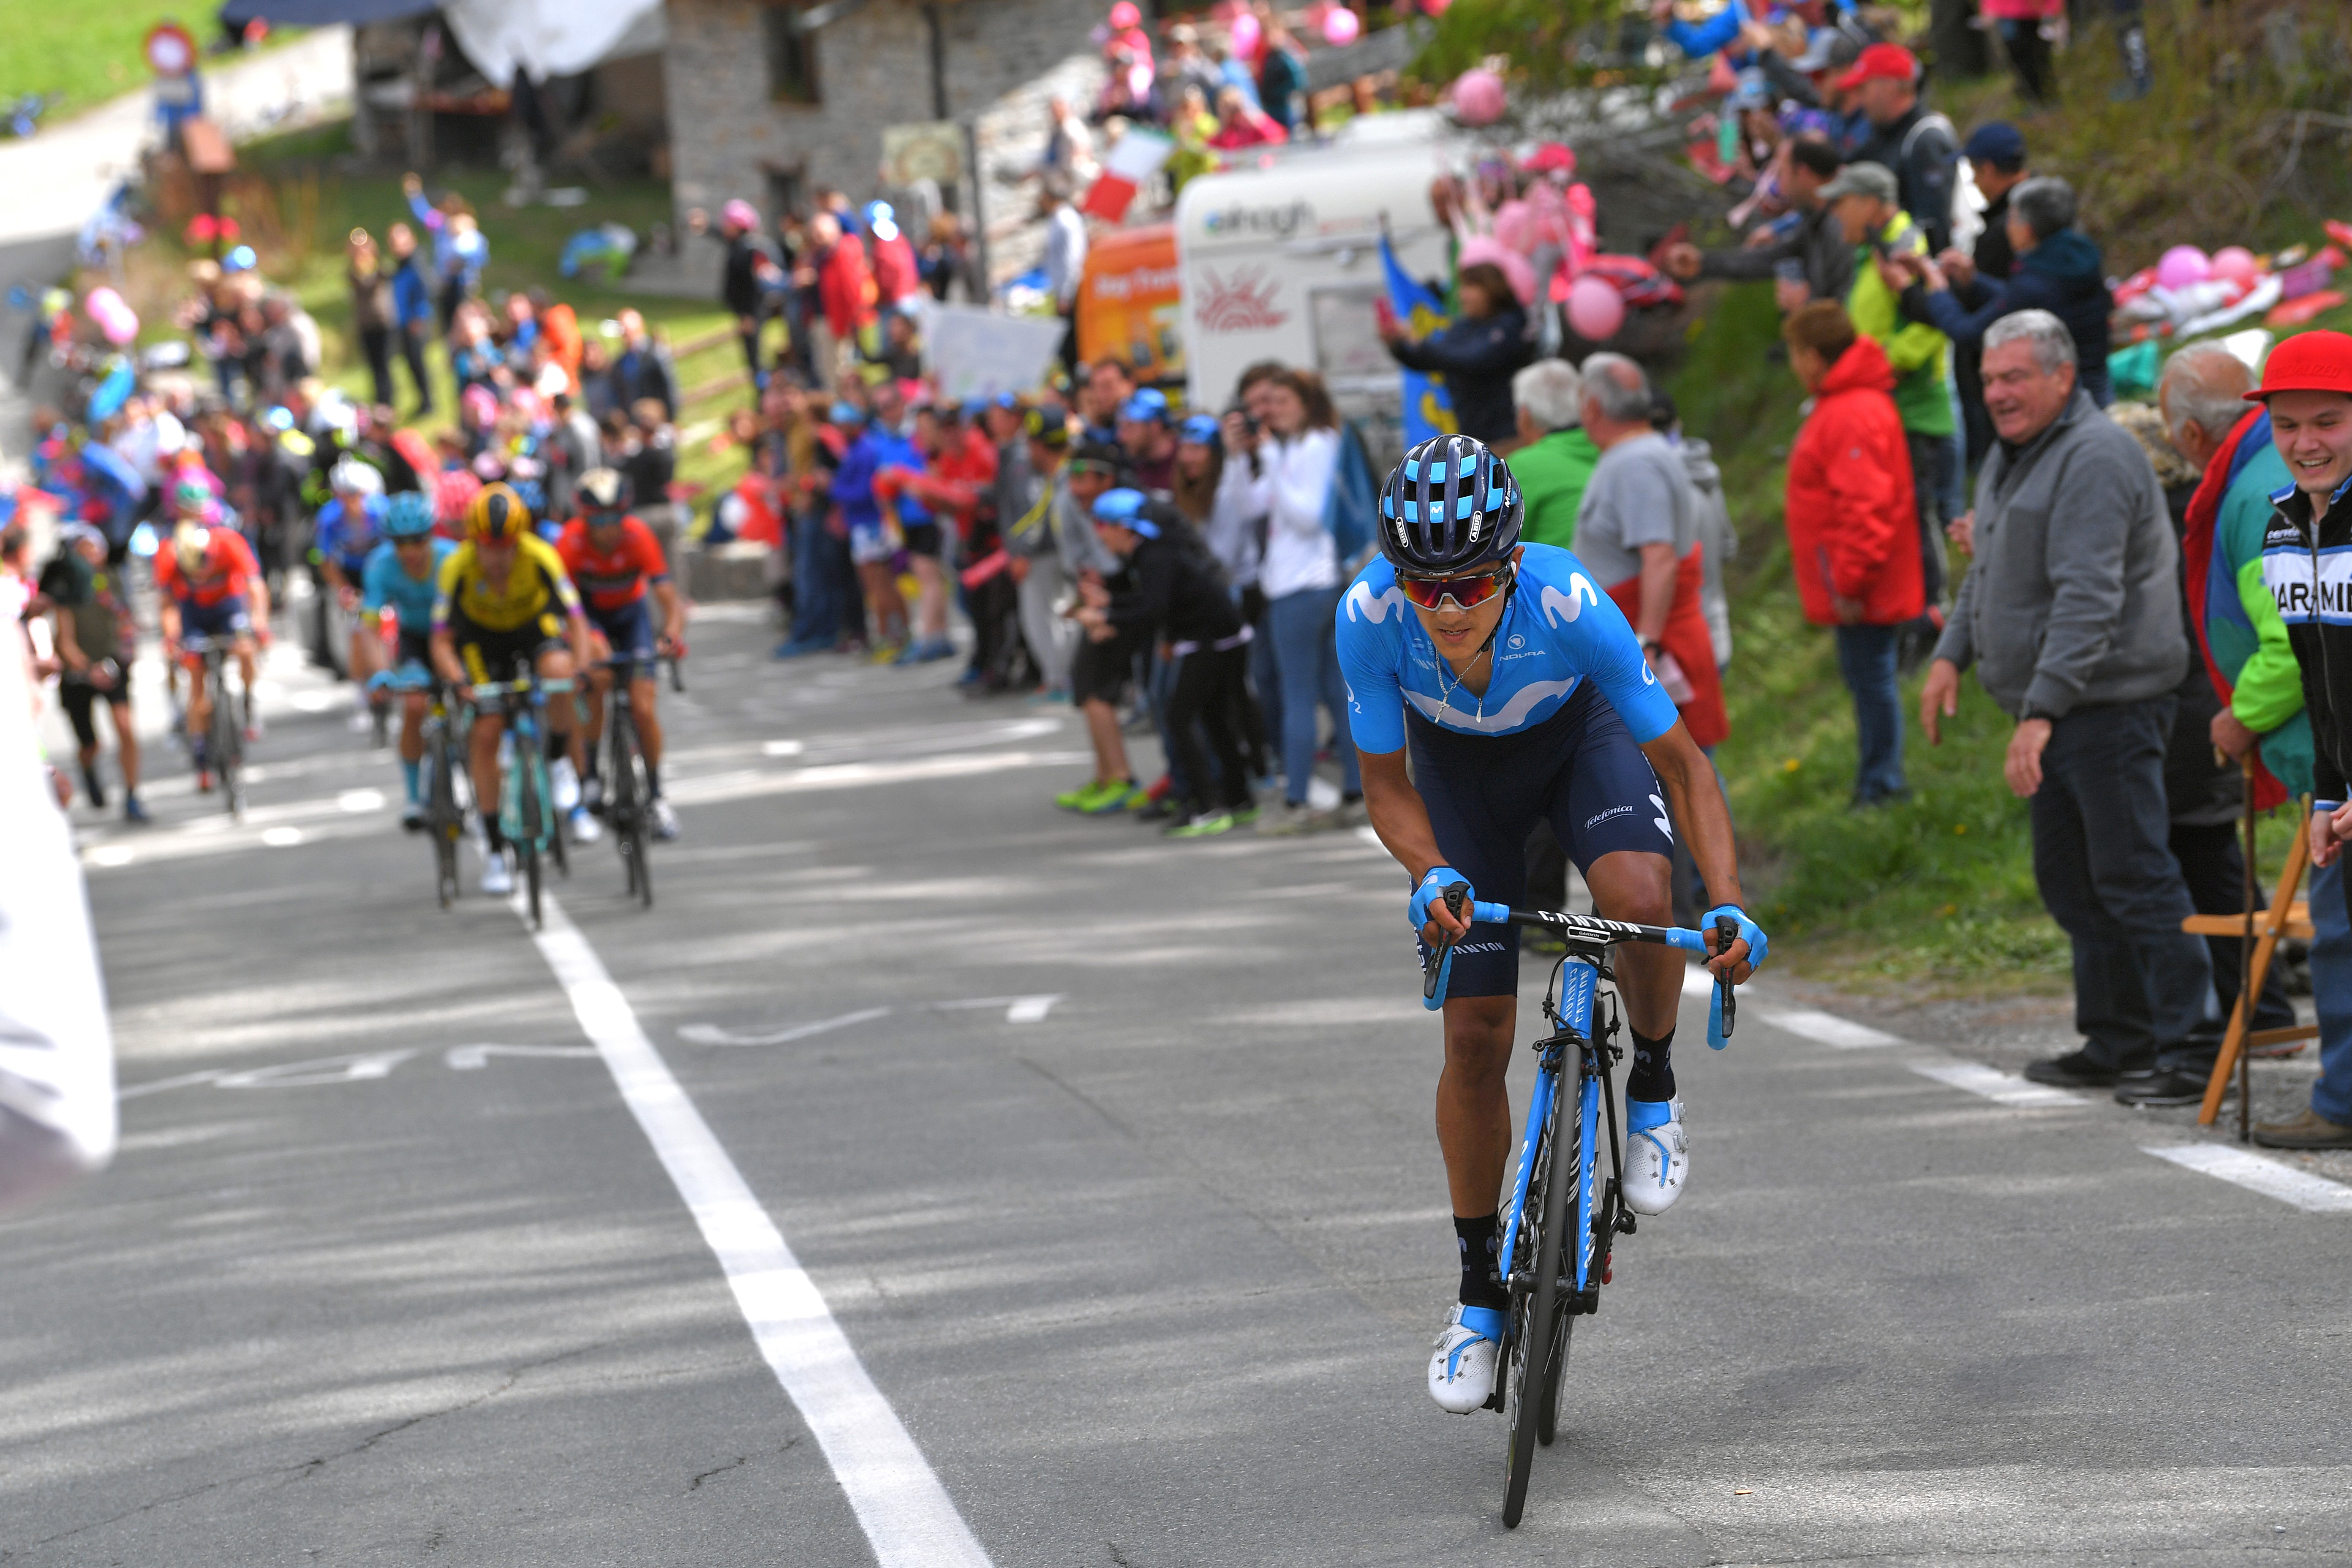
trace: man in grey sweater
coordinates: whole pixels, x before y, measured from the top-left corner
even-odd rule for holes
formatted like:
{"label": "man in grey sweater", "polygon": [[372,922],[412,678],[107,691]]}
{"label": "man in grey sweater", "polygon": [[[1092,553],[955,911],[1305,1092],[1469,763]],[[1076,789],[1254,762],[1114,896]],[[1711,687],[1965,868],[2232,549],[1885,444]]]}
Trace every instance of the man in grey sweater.
{"label": "man in grey sweater", "polygon": [[2052,916],[2072,939],[2080,1050],[2027,1065],[2027,1078],[2070,1087],[2112,1087],[2123,1103],[2174,1105],[2198,1101],[2214,1053],[2212,984],[2206,945],[2180,929],[2193,907],[2168,845],[2164,763],[2178,686],[2190,657],[2177,605],[2178,550],[2158,482],[2144,451],[2078,388],[2073,335],[2050,312],[2025,310],[1988,328],[1981,359],[1986,404],[1999,439],[1977,480],[1974,558],[1922,692],[1921,724],[1935,743],[1940,718],[1956,714],[1960,671],[1973,664],[1985,691],[2017,721],[2004,766],[2011,789],[2030,801],[2036,882]]}

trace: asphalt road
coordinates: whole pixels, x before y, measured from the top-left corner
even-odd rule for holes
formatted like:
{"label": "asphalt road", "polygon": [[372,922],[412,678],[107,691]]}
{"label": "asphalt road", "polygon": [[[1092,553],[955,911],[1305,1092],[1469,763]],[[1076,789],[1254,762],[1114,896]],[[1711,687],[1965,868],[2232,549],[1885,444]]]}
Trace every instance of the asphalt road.
{"label": "asphalt road", "polygon": [[1437,1412],[1420,1384],[1454,1268],[1429,1110],[1437,1048],[1418,1000],[1394,867],[1356,835],[1170,846],[1139,826],[1054,813],[1083,742],[1059,709],[960,701],[939,673],[768,664],[757,625],[703,620],[668,773],[688,837],[656,855],[657,910],[628,906],[609,846],[580,849],[547,945],[499,901],[433,906],[427,850],[395,826],[396,773],[310,675],[284,668],[247,823],[232,827],[158,747],[152,829],[89,831],[89,882],[118,1030],[125,1139],[113,1169],[0,1229],[0,1560],[10,1563],[1096,1564],[2218,1563],[2352,1554],[2352,1424],[2345,1420],[2352,1215],[2309,1212],[2146,1154],[2179,1131],[2087,1101],[2018,1108],[1926,1076],[1935,1042],[1848,1049],[1771,1020],[1769,982],[1718,1058],[1691,1003],[1680,1058],[1696,1170],[1680,1206],[1622,1244],[1601,1316],[1579,1326],[1559,1445],[1541,1456],[1522,1528],[1500,1527],[1501,1424]]}

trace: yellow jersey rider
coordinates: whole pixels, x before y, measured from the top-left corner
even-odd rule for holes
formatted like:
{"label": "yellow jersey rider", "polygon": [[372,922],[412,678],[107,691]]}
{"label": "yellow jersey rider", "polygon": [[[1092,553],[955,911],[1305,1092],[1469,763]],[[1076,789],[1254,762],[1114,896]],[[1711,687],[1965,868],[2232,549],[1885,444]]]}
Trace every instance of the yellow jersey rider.
{"label": "yellow jersey rider", "polygon": [[[580,598],[555,550],[533,533],[529,510],[513,489],[500,482],[486,487],[467,508],[465,542],[443,563],[433,613],[430,651],[435,670],[470,700],[476,685],[512,679],[519,671],[532,670],[541,680],[570,679],[588,664],[587,625]],[[482,890],[498,896],[511,891],[512,878],[499,817],[501,784],[498,753],[505,722],[501,712],[478,712],[470,739],[470,776],[487,846]],[[545,708],[551,784],[557,812],[567,813],[578,804],[582,738],[570,692],[550,694]]]}

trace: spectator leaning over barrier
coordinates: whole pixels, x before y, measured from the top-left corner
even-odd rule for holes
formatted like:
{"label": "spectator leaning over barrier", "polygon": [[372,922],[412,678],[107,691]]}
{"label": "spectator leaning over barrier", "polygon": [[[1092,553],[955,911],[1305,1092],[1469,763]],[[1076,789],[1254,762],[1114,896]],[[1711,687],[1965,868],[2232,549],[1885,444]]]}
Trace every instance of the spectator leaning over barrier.
{"label": "spectator leaning over barrier", "polygon": [[1958,148],[1953,127],[1946,117],[1927,108],[1919,97],[1920,65],[1914,54],[1898,45],[1880,42],[1864,49],[1853,68],[1838,80],[1840,88],[1853,94],[1873,130],[1853,160],[1885,167],[1895,177],[1900,208],[1911,215],[1925,233],[1930,253],[1938,253],[1950,246]]}
{"label": "spectator leaning over barrier", "polygon": [[1948,338],[1933,326],[1906,319],[1877,258],[1892,255],[1924,256],[1927,242],[1917,225],[1897,205],[1894,176],[1877,164],[1860,163],[1850,164],[1822,194],[1834,206],[1845,234],[1856,249],[1853,282],[1844,305],[1857,331],[1879,342],[1897,377],[1894,394],[1910,447],[1917,511],[1924,597],[1930,606],[1941,605],[1947,583],[1938,497],[1952,460],[1950,439],[1956,428],[1947,382],[1949,350]]}
{"label": "spectator leaning over barrier", "polygon": [[1682,458],[1651,423],[1654,398],[1647,378],[1636,363],[1622,355],[1603,352],[1588,357],[1583,367],[1582,426],[1601,454],[1580,501],[1575,533],[1576,553],[1630,621],[1654,670],[1700,747],[1710,750],[1729,733],[1711,637],[1701,605],[1702,558],[1697,503]]}
{"label": "spectator leaning over barrier", "polygon": [[[2179,864],[2193,906],[2200,915],[2242,916],[2246,910],[2246,869],[2240,844],[2246,794],[2243,769],[2212,743],[2213,725],[2222,705],[2198,649],[2198,635],[2185,593],[2180,614],[2192,655],[2176,692],[2175,717],[2168,742],[2165,774],[2170,821],[2168,846]],[[2130,401],[2112,406],[2108,416],[2139,443],[2156,471],[2177,537],[2185,537],[2188,510],[2202,472],[2166,434],[2163,416],[2156,405]],[[2236,1005],[2241,988],[2242,937],[2206,937],[2218,1004],[2215,1029]],[[2298,1021],[2284,987],[2284,964],[2271,967],[2254,1009],[2252,1027],[2261,1030],[2291,1026]],[[2240,393],[2252,383],[2240,366]],[[2258,884],[2254,908],[2267,907]]]}
{"label": "spectator leaning over barrier", "polygon": [[1517,433],[1512,405],[1513,374],[1532,358],[1527,316],[1502,269],[1492,263],[1479,262],[1462,268],[1456,283],[1457,318],[1426,338],[1415,339],[1404,321],[1384,317],[1381,332],[1391,357],[1407,369],[1443,374],[1460,433],[1490,444],[1509,443]]}
{"label": "spectator leaning over barrier", "polygon": [[1663,268],[1679,279],[1776,279],[1776,300],[1785,314],[1811,300],[1845,299],[1853,282],[1855,249],[1822,191],[1838,175],[1842,164],[1837,151],[1818,132],[1808,132],[1790,141],[1782,192],[1801,220],[1782,239],[1769,245],[1702,252],[1696,245],[1677,244],[1667,247]]}
{"label": "spectator leaning over barrier", "polygon": [[[2287,340],[2270,354],[2261,388],[2248,396],[2265,401],[2273,439],[2293,477],[2273,498],[2277,509],[2263,541],[2263,577],[2297,659],[2314,748],[2315,790],[2310,830],[2313,862],[2335,879],[2326,892],[2331,903],[2352,893],[2342,869],[2344,844],[2352,838],[2352,808],[2345,805],[2352,774],[2352,682],[2332,671],[2352,669],[2352,631],[2344,615],[2352,544],[2352,338],[2336,332],[2308,332]],[[2322,1071],[2310,1109],[2297,1118],[2255,1129],[2256,1139],[2274,1148],[2352,1148],[2352,1060],[2340,1034],[2331,1041],[2324,1013]],[[2314,952],[2314,992],[2320,994],[2322,965],[2329,969],[2326,995],[2341,998],[2343,983],[2331,958],[2341,948],[2326,941],[2327,954]],[[2315,926],[2320,926],[2323,889],[2315,880],[2309,900]],[[2330,910],[2324,932],[2352,911]]]}
{"label": "spectator leaning over barrier", "polygon": [[1898,628],[1920,614],[1923,606],[1909,450],[1893,397],[1894,374],[1877,342],[1857,333],[1843,309],[1833,301],[1815,301],[1790,317],[1783,330],[1792,372],[1815,401],[1788,458],[1785,522],[1798,588],[1808,621],[1833,627],[1840,671],[1853,700],[1859,758],[1852,804],[1863,807],[1907,795],[1896,660]]}
{"label": "spectator leaning over barrier", "polygon": [[1955,252],[1947,256],[1948,267],[1917,256],[1893,253],[1881,263],[1886,284],[1903,291],[1906,314],[1926,317],[1959,347],[1979,349],[1985,330],[1993,321],[2023,309],[2044,309],[2065,323],[2074,336],[2083,387],[2102,408],[2114,400],[2106,365],[2112,299],[2104,278],[2099,247],[2074,226],[2078,205],[2072,187],[2060,178],[2040,177],[2021,182],[2011,193],[2005,225],[2015,264],[2006,281],[1986,281]]}
{"label": "spectator leaning over barrier", "polygon": [[1921,694],[1921,720],[1932,744],[1957,707],[1960,672],[1973,665],[1986,691],[2016,722],[2003,769],[2011,792],[2030,802],[2036,880],[2048,910],[2073,942],[2078,1050],[2026,1066],[2028,1079],[2068,1087],[2112,1087],[2134,1102],[2171,1103],[2190,1086],[2199,1096],[2214,1052],[2210,966],[2204,944],[2180,929],[2193,908],[2170,850],[2163,770],[2177,686],[2189,656],[2176,604],[2178,552],[2154,471],[2133,438],[2103,416],[2075,384],[2073,335],[2053,315],[2032,310],[2002,319],[1988,330],[1983,363],[1987,399],[1999,441],[1978,481],[1973,568],[1967,575]]}
{"label": "spectator leaning over barrier", "polygon": [[1570,549],[1583,494],[1601,454],[1582,427],[1583,382],[1575,366],[1562,359],[1545,359],[1518,371],[1511,383],[1520,444],[1507,455],[1507,464],[1519,486],[1524,501],[1523,541]]}

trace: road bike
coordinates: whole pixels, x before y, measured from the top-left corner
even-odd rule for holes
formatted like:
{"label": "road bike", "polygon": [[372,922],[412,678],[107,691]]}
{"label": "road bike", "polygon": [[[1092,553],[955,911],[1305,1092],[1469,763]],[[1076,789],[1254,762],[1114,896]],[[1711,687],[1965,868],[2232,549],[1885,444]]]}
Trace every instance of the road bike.
{"label": "road bike", "polygon": [[425,800],[424,828],[435,853],[436,889],[440,907],[447,910],[459,894],[458,850],[472,795],[466,775],[466,736],[471,728],[448,685],[415,663],[403,668],[380,671],[370,679],[370,689],[395,696],[420,689],[427,694],[427,708],[422,729],[424,754],[419,763]]}
{"label": "road bike", "polygon": [[205,735],[190,738],[201,750],[200,773],[211,775],[232,818],[241,817],[244,800],[242,768],[243,729],[230,696],[227,679],[227,656],[233,652],[233,643],[190,632],[179,638],[182,652],[198,656],[202,661],[200,679],[210,698],[210,720]]}
{"label": "road bike", "polygon": [[505,738],[512,747],[499,807],[500,827],[507,842],[514,847],[524,874],[530,916],[534,929],[542,927],[542,859],[552,860],[559,874],[569,876],[564,838],[552,801],[551,781],[545,753],[543,715],[546,698],[572,691],[574,683],[569,679],[538,679],[526,674],[509,681],[475,684],[471,700],[478,711],[498,710],[506,721]]}
{"label": "road bike", "polygon": [[[649,862],[653,798],[651,779],[628,690],[639,669],[656,661],[651,659],[614,658],[598,666],[612,673],[612,689],[608,695],[604,741],[610,752],[604,814],[624,864],[629,895],[640,898],[643,907],[650,909],[654,901]],[[665,654],[673,691],[685,690],[677,658]]]}
{"label": "road bike", "polygon": [[[1547,986],[1543,1012],[1551,1032],[1533,1044],[1539,1061],[1515,1169],[1503,1195],[1498,1258],[1508,1301],[1495,1390],[1486,1406],[1504,1415],[1507,1433],[1506,1525],[1516,1528],[1521,1518],[1536,1449],[1553,1443],[1574,1318],[1598,1312],[1600,1288],[1611,1279],[1613,1240],[1636,1231],[1636,1215],[1622,1204],[1619,1176],[1600,1177],[1600,1136],[1605,1120],[1612,1173],[1624,1169],[1619,1094],[1612,1071],[1623,1054],[1614,1042],[1621,1026],[1610,955],[1614,945],[1630,941],[1663,944],[1708,955],[1704,933],[1695,930],[1647,926],[1552,910],[1519,910],[1481,901],[1469,904],[1475,922],[1543,929],[1567,943]],[[1720,1050],[1731,1035],[1737,1004],[1727,974],[1718,976],[1711,1004],[1708,1045]],[[1423,999],[1432,1011],[1442,1006],[1453,955],[1449,945],[1425,954]],[[1458,917],[1468,900],[1466,884],[1445,891],[1447,906]],[[1738,937],[1737,920],[1720,917],[1716,934],[1726,947]],[[1606,1013],[1597,1006],[1608,982]]]}

